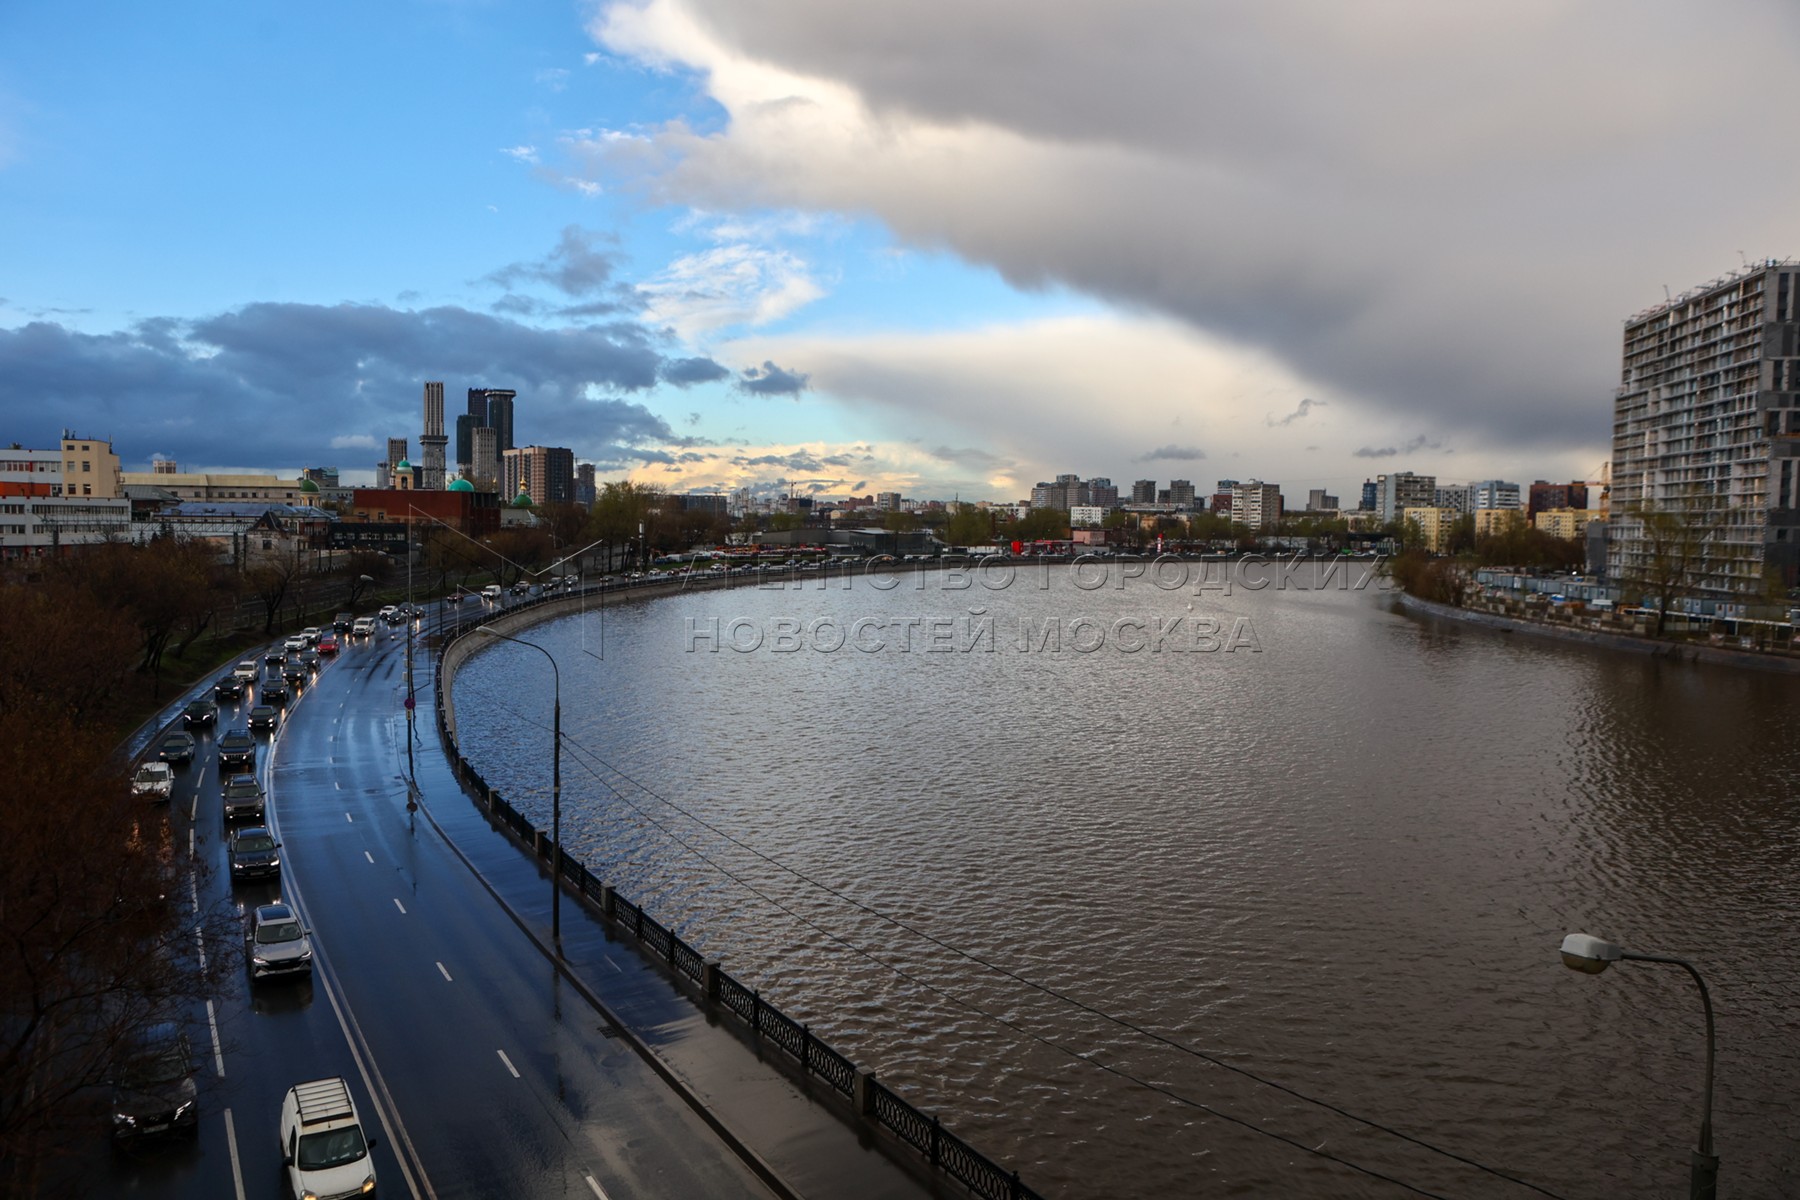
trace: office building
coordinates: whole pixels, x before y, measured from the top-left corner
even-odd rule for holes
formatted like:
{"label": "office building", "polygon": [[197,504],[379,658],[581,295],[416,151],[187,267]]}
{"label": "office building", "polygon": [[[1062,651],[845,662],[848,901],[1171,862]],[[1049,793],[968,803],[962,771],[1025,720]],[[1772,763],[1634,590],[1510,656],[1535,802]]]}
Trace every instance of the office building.
{"label": "office building", "polygon": [[428,381],[424,383],[423,406],[423,430],[420,437],[421,461],[419,473],[419,487],[423,490],[443,490],[445,483],[445,451],[447,440],[444,430],[444,384],[440,381]]}
{"label": "office building", "polygon": [[1450,508],[1465,514],[1473,511],[1473,494],[1470,485],[1438,484],[1435,490],[1435,506],[1441,508]]}
{"label": "office building", "polygon": [[[582,463],[577,465],[575,479],[575,503],[583,507],[592,507],[597,499],[596,471],[593,463]],[[718,497],[720,512],[724,507],[724,496]]]}
{"label": "office building", "polygon": [[456,469],[465,477],[469,474],[473,461],[473,446],[472,437],[473,431],[480,424],[473,414],[459,414],[456,419],[454,445]]}
{"label": "office building", "polygon": [[470,388],[467,392],[467,402],[466,413],[477,427],[488,426],[488,388]]}
{"label": "office building", "polygon": [[1562,509],[1587,509],[1587,486],[1585,482],[1573,482],[1565,484],[1555,484],[1540,480],[1533,482],[1528,488],[1526,510],[1529,518],[1541,512]]}
{"label": "office building", "polygon": [[1156,480],[1139,480],[1132,483],[1131,502],[1135,504],[1145,504],[1154,503],[1156,491]]}
{"label": "office building", "polygon": [[1170,502],[1178,508],[1191,510],[1195,507],[1196,495],[1195,488],[1191,481],[1183,479],[1172,479],[1169,488],[1169,494]]}
{"label": "office building", "polygon": [[1472,482],[1469,486],[1472,510],[1499,509],[1523,510],[1522,489],[1518,484],[1500,480],[1484,480]]}
{"label": "office building", "polygon": [[1623,337],[1621,381],[1615,397],[1608,574],[1621,581],[1654,577],[1658,550],[1642,519],[1646,512],[1674,513],[1703,540],[1705,567],[1688,572],[1683,589],[1702,599],[1740,599],[1761,592],[1768,574],[1781,586],[1793,587],[1800,528],[1800,263],[1770,259],[1700,286],[1627,319]]}
{"label": "office building", "polygon": [[515,448],[514,435],[514,417],[516,392],[508,389],[487,389],[485,395],[487,411],[486,425],[495,430],[497,451],[502,454]]}
{"label": "office building", "polygon": [[408,440],[404,438],[390,438],[386,439],[386,458],[378,465],[377,480],[382,486],[388,488],[396,487],[396,471],[399,465],[408,460]]}
{"label": "office building", "polygon": [[478,490],[492,492],[497,491],[500,483],[499,476],[500,458],[497,443],[497,432],[490,427],[480,426],[471,430],[471,459],[468,477]]}
{"label": "office building", "polygon": [[1088,504],[1106,509],[1117,508],[1119,503],[1119,490],[1107,477],[1096,477],[1087,481]]}
{"label": "office building", "polygon": [[1374,512],[1379,510],[1379,486],[1376,482],[1366,480],[1361,489],[1359,507],[1360,511]]}
{"label": "office building", "polygon": [[124,492],[118,457],[107,440],[83,438],[65,429],[58,449],[30,450],[16,445],[0,450],[0,558],[9,559],[59,554],[73,547],[124,538],[131,528],[131,503]]}
{"label": "office building", "polygon": [[1325,512],[1335,511],[1339,508],[1338,497],[1327,493],[1324,489],[1310,489],[1308,494],[1307,511]]}

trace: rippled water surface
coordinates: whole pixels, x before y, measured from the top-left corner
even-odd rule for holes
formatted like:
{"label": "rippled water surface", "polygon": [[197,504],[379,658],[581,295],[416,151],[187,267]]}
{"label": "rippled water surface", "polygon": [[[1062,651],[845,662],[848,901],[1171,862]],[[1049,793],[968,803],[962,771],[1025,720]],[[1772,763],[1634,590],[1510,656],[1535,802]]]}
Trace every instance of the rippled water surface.
{"label": "rippled water surface", "polygon": [[[1682,1193],[1699,1117],[1703,1037],[1698,992],[1680,969],[1629,963],[1592,978],[1562,968],[1557,944],[1575,929],[1697,961],[1718,1006],[1717,1139],[1724,1195],[1800,1195],[1796,944],[1800,679],[1655,660],[1406,617],[1372,589],[1163,590],[1142,579],[1086,591],[1059,568],[998,587],[947,588],[942,578],[693,594],[556,619],[526,634],[557,654],[564,686],[564,831],[573,854],[792,1015],[1051,1196],[1384,1196],[1408,1194],[1381,1175],[1449,1196],[1539,1195],[1381,1131],[1377,1122],[1570,1197]],[[548,678],[540,655],[502,644],[467,663],[455,686],[464,750],[517,806],[549,825]],[[823,618],[862,639],[834,650],[831,625],[777,650],[778,621]],[[1237,649],[1194,649],[1193,621],[1218,621],[1217,646],[1242,618]],[[1159,621],[1178,630],[1158,647],[1128,648]],[[1346,1110],[1344,1117],[1241,1073],[1245,1071]],[[1048,621],[1063,633],[1061,651],[1035,644]]]}

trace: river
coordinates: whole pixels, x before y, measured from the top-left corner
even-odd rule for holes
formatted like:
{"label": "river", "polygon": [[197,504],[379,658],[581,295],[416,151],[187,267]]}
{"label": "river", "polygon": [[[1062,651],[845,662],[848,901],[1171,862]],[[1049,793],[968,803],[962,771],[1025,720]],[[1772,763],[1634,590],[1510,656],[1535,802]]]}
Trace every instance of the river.
{"label": "river", "polygon": [[[1556,949],[1572,930],[1694,960],[1718,1007],[1716,1137],[1723,1195],[1800,1195],[1800,1055],[1796,1054],[1800,679],[1552,642],[1407,615],[1356,576],[1249,570],[1230,591],[1196,585],[1197,564],[1155,578],[1068,568],[819,581],[619,602],[528,631],[560,661],[565,712],[563,828],[572,853],[767,998],[1050,1196],[1396,1196],[1411,1187],[1455,1197],[1541,1194],[1387,1132],[1394,1130],[1567,1197],[1682,1193],[1699,1116],[1703,1031],[1698,991],[1680,968],[1626,963],[1594,978],[1564,969]],[[463,750],[515,805],[549,827],[549,691],[542,657],[504,644],[469,661],[455,683]]]}

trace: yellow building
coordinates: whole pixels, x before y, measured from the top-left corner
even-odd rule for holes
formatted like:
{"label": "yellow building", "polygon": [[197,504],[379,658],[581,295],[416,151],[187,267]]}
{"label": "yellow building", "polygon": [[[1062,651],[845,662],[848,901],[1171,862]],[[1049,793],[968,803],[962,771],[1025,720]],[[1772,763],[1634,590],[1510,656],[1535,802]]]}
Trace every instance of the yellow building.
{"label": "yellow building", "polygon": [[1567,540],[1578,540],[1585,537],[1588,522],[1599,519],[1598,514],[1585,509],[1551,509],[1535,514],[1533,520],[1536,528],[1555,537]]}
{"label": "yellow building", "polygon": [[1432,553],[1445,553],[1455,523],[1463,515],[1458,509],[1431,507],[1410,507],[1402,509],[1402,522],[1418,524],[1423,541],[1423,548]]}
{"label": "yellow building", "polygon": [[1525,523],[1525,514],[1519,509],[1479,509],[1474,512],[1475,524],[1475,534],[1478,538],[1484,536],[1504,534]]}

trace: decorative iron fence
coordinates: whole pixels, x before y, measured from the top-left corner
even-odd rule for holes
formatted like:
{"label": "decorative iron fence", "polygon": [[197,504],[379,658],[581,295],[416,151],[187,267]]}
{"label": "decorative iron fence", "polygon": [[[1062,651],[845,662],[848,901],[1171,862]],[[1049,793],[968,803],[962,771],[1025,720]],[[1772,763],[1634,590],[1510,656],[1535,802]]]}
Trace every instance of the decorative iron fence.
{"label": "decorative iron fence", "polygon": [[[926,1158],[937,1169],[986,1200],[1043,1200],[1013,1173],[1006,1170],[847,1058],[812,1035],[809,1029],[762,999],[759,992],[734,978],[637,905],[608,886],[578,859],[563,853],[557,866],[572,890],[618,930],[630,935],[646,951],[696,987],[704,1001],[735,1015],[759,1038],[786,1053],[808,1076],[815,1076],[850,1102],[852,1115],[885,1129]],[[548,835],[510,805],[462,755],[451,726],[445,692],[444,653],[479,622],[460,621],[443,628],[434,704],[439,732],[449,752],[455,774],[472,797],[531,852],[547,859],[552,851]],[[509,615],[560,599],[547,596],[505,610]],[[460,654],[449,659],[453,671]]]}

